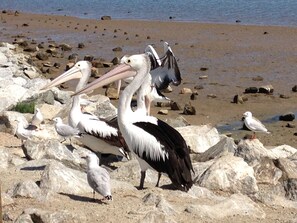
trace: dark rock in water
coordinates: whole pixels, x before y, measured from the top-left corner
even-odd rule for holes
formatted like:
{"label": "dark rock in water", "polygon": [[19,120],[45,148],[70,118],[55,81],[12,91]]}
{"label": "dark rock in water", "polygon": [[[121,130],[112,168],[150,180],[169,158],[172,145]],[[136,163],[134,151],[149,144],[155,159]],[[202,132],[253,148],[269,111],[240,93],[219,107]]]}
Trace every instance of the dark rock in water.
{"label": "dark rock in water", "polygon": [[114,58],[112,58],[114,59],[110,62],[114,64],[112,65],[116,65],[120,63],[120,58],[116,57]]}
{"label": "dark rock in water", "polygon": [[68,57],[68,60],[71,61],[77,61],[78,57],[78,54],[76,53],[72,53],[74,54],[70,54]]}
{"label": "dark rock in water", "polygon": [[279,120],[284,121],[292,121],[296,118],[295,117],[294,113],[291,112],[280,116],[279,119]]}
{"label": "dark rock in water", "polygon": [[78,49],[79,48],[81,49],[85,47],[85,44],[83,43],[79,43],[78,45]]}
{"label": "dark rock in water", "polygon": [[243,104],[244,102],[241,96],[239,95],[235,95],[233,99],[233,103],[239,104]]}
{"label": "dark rock in water", "polygon": [[59,62],[55,62],[53,66],[56,68],[60,68],[61,64]]}
{"label": "dark rock in water", "polygon": [[198,85],[194,86],[194,89],[199,90],[204,89],[203,85]]}
{"label": "dark rock in water", "polygon": [[194,106],[193,106],[189,103],[190,104],[186,104],[184,107],[183,114],[188,115],[196,115],[196,110]]}
{"label": "dark rock in water", "polygon": [[273,93],[274,89],[272,85],[264,85],[266,86],[261,86],[259,89],[259,93],[269,94]]}
{"label": "dark rock in water", "polygon": [[122,48],[120,47],[116,47],[112,49],[112,51],[117,52],[121,52],[122,50]]}
{"label": "dark rock in water", "polygon": [[72,49],[72,48],[69,44],[63,43],[58,46],[64,51],[71,51]]}
{"label": "dark rock in water", "polygon": [[171,102],[170,106],[171,108],[171,110],[181,110],[181,106],[176,102]]}
{"label": "dark rock in water", "polygon": [[255,77],[253,77],[252,80],[255,81],[263,81],[263,77],[259,76]]}
{"label": "dark rock in water", "polygon": [[241,23],[241,20],[237,20],[234,22],[238,23]]}
{"label": "dark rock in water", "polygon": [[287,123],[286,127],[289,128],[295,128],[297,127],[293,124],[289,123]]}
{"label": "dark rock in water", "polygon": [[103,16],[102,15],[101,20],[111,20],[111,16]]}
{"label": "dark rock in water", "polygon": [[282,94],[280,94],[280,98],[285,99],[289,99],[290,97],[290,96]]}
{"label": "dark rock in water", "polygon": [[38,49],[34,46],[27,46],[29,47],[25,47],[23,50],[23,51],[28,52],[36,52],[37,50]]}
{"label": "dark rock in water", "polygon": [[297,92],[297,85],[295,85],[292,89],[293,92]]}
{"label": "dark rock in water", "polygon": [[258,88],[256,87],[250,87],[245,89],[245,93],[257,93],[258,92]]}
{"label": "dark rock in water", "polygon": [[43,52],[39,52],[36,54],[36,58],[43,61],[48,60],[48,58],[49,58],[47,54]]}
{"label": "dark rock in water", "polygon": [[201,71],[207,71],[209,69],[205,67],[201,67],[200,70]]}
{"label": "dark rock in water", "polygon": [[197,100],[197,95],[198,94],[192,93],[190,97],[191,100]]}
{"label": "dark rock in water", "polygon": [[94,60],[94,56],[90,55],[85,55],[84,58],[84,60],[91,62]]}
{"label": "dark rock in water", "polygon": [[38,48],[43,49],[44,48],[44,44],[40,43],[39,45],[38,43]]}

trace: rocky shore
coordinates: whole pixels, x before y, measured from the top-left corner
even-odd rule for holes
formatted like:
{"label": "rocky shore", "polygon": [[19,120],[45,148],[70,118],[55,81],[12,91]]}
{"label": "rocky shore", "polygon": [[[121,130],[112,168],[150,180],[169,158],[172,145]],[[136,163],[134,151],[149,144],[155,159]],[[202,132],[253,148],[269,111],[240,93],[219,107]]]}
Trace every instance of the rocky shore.
{"label": "rocky shore", "polygon": [[[1,94],[0,113],[0,161],[2,209],[4,222],[57,222],[252,222],[295,222],[297,205],[296,184],[296,155],[297,150],[295,120],[279,121],[280,115],[290,112],[294,113],[296,96],[293,88],[297,82],[292,74],[295,65],[292,57],[294,50],[286,40],[294,41],[296,29],[279,27],[254,27],[246,26],[164,23],[107,20],[96,23],[75,18],[2,12],[1,21],[4,27],[0,35],[10,43],[0,43],[0,88]],[[152,171],[147,174],[145,190],[139,191],[135,187],[139,182],[139,166],[136,160],[120,161],[106,157],[111,165],[104,165],[110,173],[114,201],[110,202],[93,201],[91,188],[87,185],[85,170],[86,164],[83,158],[89,151],[76,141],[60,143],[61,139],[56,133],[52,119],[57,116],[67,120],[73,84],[65,85],[47,92],[38,91],[50,78],[60,74],[77,59],[88,59],[93,57],[93,78],[100,76],[116,63],[116,58],[123,54],[142,52],[147,43],[154,43],[159,52],[162,40],[171,42],[183,73],[183,84],[166,95],[179,104],[180,110],[174,110],[170,107],[154,107],[153,114],[173,125],[184,137],[191,148],[191,156],[195,172],[193,176],[196,185],[187,193],[171,190],[169,178],[163,177],[159,188],[154,187],[158,174]],[[41,130],[36,131],[33,137],[23,142],[14,136],[18,118],[30,123],[33,114],[12,111],[18,102],[33,102],[43,113],[45,120]],[[242,139],[250,131],[242,130],[241,114],[249,109],[261,120],[271,118],[265,125],[271,131],[271,135],[258,134],[256,140]],[[102,89],[87,98],[90,102],[84,109],[104,118],[116,113],[117,100],[110,101]],[[106,52],[100,56],[92,49],[97,42],[89,39],[67,39],[66,28],[80,36],[93,33],[102,36],[97,40],[104,43],[99,46],[100,50]],[[176,30],[184,28],[185,33],[157,33],[161,29],[170,30],[172,25]],[[184,109],[190,104],[195,107],[196,115],[184,115]],[[168,109],[168,115],[157,114],[160,109]],[[257,88],[257,92],[245,92]],[[186,41],[184,35],[190,36]]]}

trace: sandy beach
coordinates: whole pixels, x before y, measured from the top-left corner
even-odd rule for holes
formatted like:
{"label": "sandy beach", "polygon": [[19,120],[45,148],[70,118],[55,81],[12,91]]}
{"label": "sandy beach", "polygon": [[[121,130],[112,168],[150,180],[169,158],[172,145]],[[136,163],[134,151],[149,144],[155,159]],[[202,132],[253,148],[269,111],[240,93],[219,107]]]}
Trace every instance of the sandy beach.
{"label": "sandy beach", "polygon": [[[51,74],[46,74],[47,78],[55,77],[63,72],[68,62],[68,56],[76,52],[80,61],[86,54],[109,61],[116,57],[120,57],[126,54],[142,53],[148,44],[152,44],[161,55],[163,51],[163,41],[167,41],[171,46],[177,58],[183,81],[181,85],[173,88],[173,92],[164,94],[183,106],[190,102],[196,109],[196,115],[183,115],[181,111],[170,111],[167,116],[157,114],[160,108],[154,106],[151,114],[161,119],[174,118],[182,115],[190,124],[195,125],[209,124],[213,126],[225,126],[231,134],[234,139],[239,139],[250,132],[240,129],[242,114],[246,111],[251,111],[259,120],[265,120],[289,112],[296,112],[296,105],[297,93],[292,92],[292,87],[297,84],[296,70],[297,66],[297,28],[291,27],[242,25],[238,23],[230,24],[207,24],[192,22],[161,21],[93,20],[66,16],[42,15],[10,12],[2,13],[0,17],[1,26],[0,31],[1,41],[11,43],[18,39],[23,39],[29,42],[43,43],[46,47],[49,43],[67,43],[73,47],[71,51],[65,51],[63,57],[52,57],[48,60],[53,63],[58,62],[62,66]],[[297,129],[285,127],[288,122],[280,121],[272,121],[264,124],[272,134],[257,134],[257,138],[267,147],[287,144],[297,149]],[[272,94],[244,94],[246,87],[260,87],[265,85],[272,85],[274,90]],[[3,133],[0,146],[18,145],[20,141],[14,137]],[[189,88],[193,90],[198,86],[203,86],[198,92],[196,100],[190,100],[190,94],[180,94],[181,88]],[[279,220],[283,210],[264,210],[271,213],[264,222]],[[241,104],[232,103],[233,97],[238,94],[245,96],[248,100]],[[74,210],[75,200],[67,203],[67,207]],[[236,130],[229,130],[228,126],[236,123]],[[294,214],[288,209],[287,214],[288,221]],[[98,70],[102,74],[111,68],[103,68]],[[81,49],[77,48],[79,43],[84,43],[85,47]],[[121,47],[122,51],[118,52],[112,51],[116,47]],[[90,212],[96,209],[95,204],[91,204]],[[69,83],[68,90],[73,88],[74,84]],[[104,93],[103,88],[94,93]],[[117,106],[117,99],[111,102]],[[289,124],[296,125],[295,119]],[[239,219],[231,218],[230,222]],[[117,214],[116,219],[122,219]],[[192,219],[188,222],[196,222]]]}

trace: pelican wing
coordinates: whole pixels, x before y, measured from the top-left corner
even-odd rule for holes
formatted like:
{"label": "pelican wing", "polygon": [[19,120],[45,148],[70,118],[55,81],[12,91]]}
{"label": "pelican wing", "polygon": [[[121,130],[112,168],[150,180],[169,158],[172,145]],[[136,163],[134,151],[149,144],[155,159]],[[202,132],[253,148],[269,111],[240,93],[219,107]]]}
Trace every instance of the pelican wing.
{"label": "pelican wing", "polygon": [[134,124],[153,136],[159,141],[163,150],[167,153],[166,157],[163,161],[157,160],[152,159],[149,154],[145,152],[141,154],[137,154],[149,164],[153,168],[159,172],[167,173],[171,180],[175,185],[184,185],[186,190],[192,186],[193,182],[191,176],[191,171],[193,169],[189,154],[189,149],[185,141],[178,131],[173,128],[166,123],[160,120],[157,120],[157,125],[153,123],[149,122],[138,122],[134,123]]}

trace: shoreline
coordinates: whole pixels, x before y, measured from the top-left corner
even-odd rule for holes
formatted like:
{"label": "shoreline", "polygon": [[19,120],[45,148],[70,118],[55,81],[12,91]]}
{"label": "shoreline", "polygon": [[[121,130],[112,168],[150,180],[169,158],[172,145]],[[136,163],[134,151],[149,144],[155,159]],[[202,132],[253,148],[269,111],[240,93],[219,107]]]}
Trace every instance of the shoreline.
{"label": "shoreline", "polygon": [[[1,13],[1,22],[3,26],[0,33],[2,41],[12,42],[18,35],[29,41],[44,42],[45,46],[51,41],[70,44],[73,48],[70,52],[65,52],[64,58],[51,58],[53,62],[61,62],[61,69],[56,74],[48,75],[53,77],[62,73],[67,64],[69,55],[75,53],[79,54],[79,60],[83,59],[84,55],[90,55],[110,61],[116,56],[120,57],[126,54],[142,53],[147,44],[153,44],[160,56],[163,51],[163,41],[168,41],[177,57],[183,80],[181,85],[173,88],[173,92],[166,95],[184,107],[185,103],[191,103],[196,109],[196,116],[184,116],[189,123],[195,125],[210,124],[214,126],[240,121],[243,113],[248,110],[252,111],[258,119],[262,120],[270,116],[287,112],[296,112],[295,104],[297,96],[291,89],[297,82],[297,78],[295,74],[296,66],[296,48],[294,44],[297,40],[297,27],[245,25],[240,23],[234,24],[221,24],[190,22],[164,21],[118,20],[114,19],[110,20],[84,19],[75,17],[25,13],[19,12],[18,16]],[[258,136],[263,144],[273,145],[291,142],[291,146],[297,147],[297,137],[293,135],[297,130],[285,128],[285,122],[278,122],[267,125],[268,129],[281,134],[272,138],[265,135]],[[257,94],[243,94],[246,88],[254,86],[258,87],[271,84],[274,88],[273,95]],[[190,100],[190,95],[184,95],[179,93],[183,87],[193,89],[201,85],[204,89],[198,90],[197,100]],[[175,118],[181,115],[182,111],[170,111],[168,116],[156,114],[161,108],[155,107],[151,113],[161,119]],[[231,103],[235,94],[247,95],[248,101],[242,104]],[[233,131],[233,138],[241,137],[249,132],[243,131]],[[86,47],[78,50],[77,45],[82,41]],[[111,51],[116,47],[122,47],[122,52]],[[281,94],[288,95],[288,99],[279,98]],[[259,76],[263,81],[256,81],[252,79]],[[207,76],[207,79],[200,79],[200,76]],[[98,71],[103,74],[107,69]],[[114,105],[118,106],[117,101],[113,101]],[[102,89],[99,93],[105,93]],[[207,68],[203,72],[202,68]]]}

